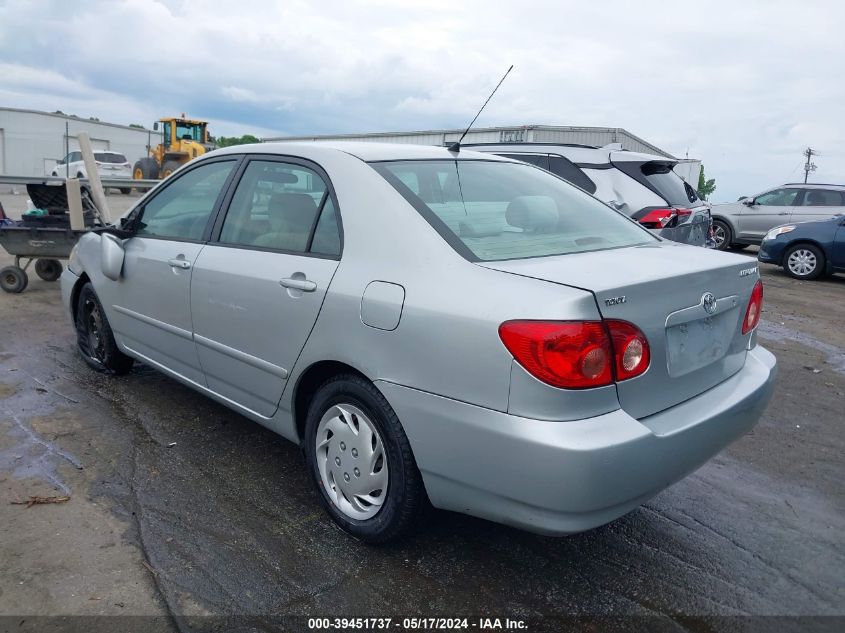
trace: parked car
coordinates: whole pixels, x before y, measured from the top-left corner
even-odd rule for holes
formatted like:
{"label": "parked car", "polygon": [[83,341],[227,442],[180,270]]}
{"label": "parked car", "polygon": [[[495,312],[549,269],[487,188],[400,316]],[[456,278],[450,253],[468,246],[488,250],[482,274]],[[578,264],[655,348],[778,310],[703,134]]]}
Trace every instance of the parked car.
{"label": "parked car", "polygon": [[739,202],[714,205],[712,209],[714,234],[717,250],[741,249],[751,244],[759,244],[770,229],[786,223],[821,220],[845,213],[845,185],[833,185],[793,183],[784,185],[754,196],[741,198]]}
{"label": "parked car", "polygon": [[754,425],[770,398],[777,361],[755,338],[762,304],[762,282],[745,257],[663,241],[578,188],[534,166],[486,154],[422,146],[363,143],[284,143],[231,147],[197,158],[156,187],[113,227],[82,236],[62,278],[62,292],[84,359],[96,369],[125,374],[137,359],[301,445],[319,498],[335,522],[359,539],[380,543],[411,529],[426,503],[547,534],[565,534],[588,529],[623,515],[695,469]]}
{"label": "parked car", "polygon": [[[94,157],[101,178],[120,179],[132,180],[132,173],[131,166],[124,154],[111,151],[94,151]],[[87,178],[87,171],[80,151],[73,151],[57,163],[49,175],[56,176],[66,176],[80,178]],[[119,187],[120,192],[128,195],[131,191],[131,187]]]}
{"label": "parked car", "polygon": [[616,209],[635,219],[644,226],[664,238],[679,242],[701,246],[713,246],[708,243],[711,223],[709,203],[700,199],[694,189],[672,170],[677,162],[665,157],[606,147],[602,148],[574,145],[535,143],[510,143],[506,144],[473,144],[464,146],[476,151],[489,152],[530,163],[547,170],[581,188]]}
{"label": "parked car", "polygon": [[845,272],[845,216],[839,215],[831,219],[783,225],[770,230],[763,239],[758,254],[758,261],[782,266],[785,272],[794,278],[808,280],[815,279],[824,274],[832,274],[836,272]]}

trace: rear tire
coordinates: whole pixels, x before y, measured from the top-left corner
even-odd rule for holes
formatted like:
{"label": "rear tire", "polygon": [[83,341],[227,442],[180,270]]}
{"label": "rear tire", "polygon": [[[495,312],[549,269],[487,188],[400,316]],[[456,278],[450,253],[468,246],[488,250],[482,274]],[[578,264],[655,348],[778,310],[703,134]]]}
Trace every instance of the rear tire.
{"label": "rear tire", "polygon": [[83,358],[89,366],[98,371],[120,375],[128,373],[134,363],[134,359],[122,353],[118,348],[108,321],[102,306],[91,284],[87,282],[80,292],[76,312],[77,343]]}
{"label": "rear tire", "polygon": [[722,220],[715,219],[712,221],[713,231],[713,237],[715,244],[714,248],[717,250],[724,251],[728,249],[732,242],[733,236],[733,232],[730,226]]}
{"label": "rear tire", "polygon": [[817,278],[822,275],[825,269],[825,257],[822,251],[814,245],[808,244],[797,244],[787,249],[784,254],[783,259],[783,268],[787,275],[800,280],[812,280]]}
{"label": "rear tire", "polygon": [[0,270],[0,286],[6,292],[15,294],[23,292],[26,288],[28,284],[28,276],[24,270],[16,266],[8,266]]}
{"label": "rear tire", "polygon": [[162,177],[163,179],[168,177],[182,165],[179,162],[170,160],[164,163],[162,170]]}
{"label": "rear tire", "polygon": [[[369,543],[383,543],[401,538],[419,523],[428,503],[420,472],[416,464],[408,439],[393,409],[374,385],[358,375],[344,374],[330,379],[318,389],[309,406],[305,431],[305,451],[309,472],[323,506],[337,525],[354,537]],[[370,492],[368,485],[381,486]]]}
{"label": "rear tire", "polygon": [[138,180],[153,180],[158,178],[158,165],[154,158],[149,157],[145,157],[138,160],[133,167],[133,179]]}
{"label": "rear tire", "polygon": [[121,194],[125,195],[129,195],[130,194],[132,189],[130,188],[120,188],[120,190]]}
{"label": "rear tire", "polygon": [[63,271],[63,267],[60,261],[55,259],[38,259],[35,263],[35,271],[38,276],[45,281],[53,282],[59,279]]}

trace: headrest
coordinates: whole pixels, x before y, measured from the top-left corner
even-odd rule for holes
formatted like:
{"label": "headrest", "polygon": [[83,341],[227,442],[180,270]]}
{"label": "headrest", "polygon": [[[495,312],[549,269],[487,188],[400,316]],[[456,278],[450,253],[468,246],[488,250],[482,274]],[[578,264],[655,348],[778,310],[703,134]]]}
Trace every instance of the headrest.
{"label": "headrest", "polygon": [[507,208],[505,219],[509,225],[528,231],[537,232],[546,232],[554,230],[558,225],[560,218],[556,203],[553,198],[546,196],[520,196],[513,199]]}

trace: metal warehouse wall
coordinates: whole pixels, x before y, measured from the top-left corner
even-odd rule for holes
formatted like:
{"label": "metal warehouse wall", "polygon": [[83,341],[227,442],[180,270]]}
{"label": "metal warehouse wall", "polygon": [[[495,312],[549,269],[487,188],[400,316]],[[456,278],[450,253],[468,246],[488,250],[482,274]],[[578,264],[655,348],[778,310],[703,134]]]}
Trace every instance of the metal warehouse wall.
{"label": "metal warehouse wall", "polygon": [[[531,125],[509,127],[477,128],[470,131],[464,140],[465,143],[539,142],[548,143],[575,144],[601,147],[610,143],[620,143],[624,149],[675,158],[670,154],[621,128],[571,127]],[[430,130],[392,133],[370,133],[267,138],[262,140],[275,142],[298,141],[349,141],[405,143],[440,146],[457,140],[464,130]]]}
{"label": "metal warehouse wall", "polygon": [[[148,131],[143,129],[36,111],[0,108],[0,174],[19,176],[38,176],[49,174],[57,161],[65,156],[65,125],[67,121],[70,150],[78,149],[77,135],[81,132],[87,132],[95,149],[104,149],[124,153],[132,164],[147,153]],[[153,132],[151,136],[153,146],[160,142],[160,134]]]}

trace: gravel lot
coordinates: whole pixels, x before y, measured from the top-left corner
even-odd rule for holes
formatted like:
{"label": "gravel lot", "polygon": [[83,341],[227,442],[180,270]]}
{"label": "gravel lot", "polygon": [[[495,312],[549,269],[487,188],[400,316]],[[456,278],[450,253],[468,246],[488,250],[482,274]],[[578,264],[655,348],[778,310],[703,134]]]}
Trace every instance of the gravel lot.
{"label": "gravel lot", "polygon": [[[406,543],[380,548],[365,547],[336,530],[319,508],[296,446],[142,365],[121,379],[92,373],[78,357],[68,318],[60,304],[58,285],[32,277],[26,293],[0,297],[0,615],[187,614],[430,616],[646,615],[682,630],[712,630],[715,615],[845,615],[845,490],[843,486],[845,357],[845,275],[816,282],[797,282],[772,266],[762,265],[766,299],[760,338],[779,358],[780,372],[774,400],[756,429],[701,469],[634,512],[605,527],[568,538],[548,539],[456,514],[436,513],[425,530]],[[66,503],[30,507],[11,504],[35,496],[70,495]],[[25,196],[0,196],[10,214],[23,208]],[[183,626],[173,618],[157,620],[156,630]],[[125,208],[133,198],[110,196],[115,211]],[[697,628],[685,623],[684,616],[700,616]],[[0,267],[12,261],[2,252]]]}

